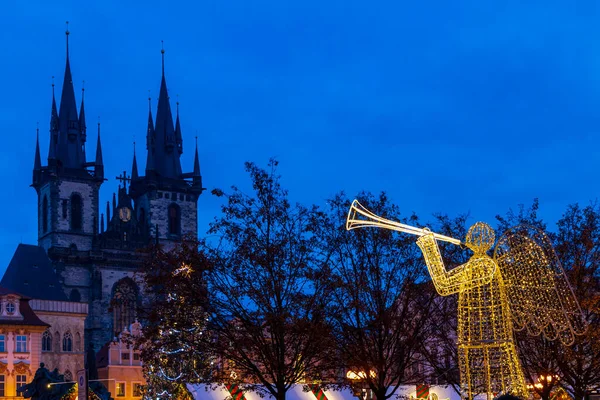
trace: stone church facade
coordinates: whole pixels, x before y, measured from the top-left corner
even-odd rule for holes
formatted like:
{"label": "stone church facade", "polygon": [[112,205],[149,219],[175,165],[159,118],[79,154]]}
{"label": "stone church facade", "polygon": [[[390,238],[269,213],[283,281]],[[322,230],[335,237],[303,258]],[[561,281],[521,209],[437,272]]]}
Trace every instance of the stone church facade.
{"label": "stone church facade", "polygon": [[[88,137],[83,90],[79,107],[77,106],[70,65],[67,30],[67,58],[59,106],[52,91],[49,146],[46,165],[42,164],[39,133],[35,151],[32,186],[38,194],[38,246],[43,248],[49,258],[59,286],[68,301],[88,304],[88,314],[85,320],[85,349],[90,342],[97,351],[137,320],[137,307],[144,302],[143,292],[138,279],[143,256],[139,251],[154,243],[170,246],[186,235],[197,236],[197,201],[203,190],[197,148],[192,172],[183,172],[180,159],[184,147],[178,107],[173,118],[166,82],[163,49],[160,91],[155,119],[150,106],[146,125],[146,164],[143,174],[139,173],[135,151],[128,171],[118,177],[119,189],[105,207],[101,206],[99,189],[107,180],[104,173],[103,154],[99,123],[97,131],[95,158],[89,161],[85,153]],[[32,277],[21,276],[27,268],[12,261],[6,275],[12,276],[7,282],[3,278],[2,283],[35,299],[40,297],[18,282]]]}

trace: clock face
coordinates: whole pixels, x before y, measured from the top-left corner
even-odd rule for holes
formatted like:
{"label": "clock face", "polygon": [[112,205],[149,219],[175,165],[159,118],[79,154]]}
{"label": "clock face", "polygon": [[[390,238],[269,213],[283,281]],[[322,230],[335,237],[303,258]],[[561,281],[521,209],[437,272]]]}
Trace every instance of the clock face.
{"label": "clock face", "polygon": [[127,207],[123,207],[119,209],[119,218],[122,220],[120,221],[126,222],[130,221],[131,217],[131,209]]}

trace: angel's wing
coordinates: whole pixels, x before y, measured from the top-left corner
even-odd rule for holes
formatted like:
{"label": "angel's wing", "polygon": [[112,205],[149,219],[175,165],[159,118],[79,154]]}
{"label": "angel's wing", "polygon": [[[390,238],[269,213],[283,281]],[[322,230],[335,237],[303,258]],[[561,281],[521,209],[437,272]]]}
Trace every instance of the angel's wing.
{"label": "angel's wing", "polygon": [[573,343],[575,335],[585,332],[587,325],[559,260],[549,239],[544,232],[531,226],[520,225],[508,230],[499,240],[494,253],[494,258],[499,265],[512,315],[515,330],[526,330],[533,335],[543,334],[550,340],[560,339],[562,343],[568,345]]}

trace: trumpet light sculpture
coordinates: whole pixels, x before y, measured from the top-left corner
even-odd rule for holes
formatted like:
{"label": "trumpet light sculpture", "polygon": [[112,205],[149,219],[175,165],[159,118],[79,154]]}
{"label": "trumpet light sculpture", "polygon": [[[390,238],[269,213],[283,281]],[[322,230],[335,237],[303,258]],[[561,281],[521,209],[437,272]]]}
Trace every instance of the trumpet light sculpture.
{"label": "trumpet light sculpture", "polygon": [[474,224],[468,231],[465,244],[474,253],[468,262],[450,270],[446,269],[437,242],[441,240],[456,244],[462,244],[459,240],[381,218],[370,212],[355,201],[349,211],[346,229],[368,226],[381,227],[418,235],[417,244],[422,252],[436,290],[443,296],[458,294],[458,327],[457,338],[461,388],[464,397],[470,399],[479,394],[486,394],[489,399],[500,393],[511,393],[527,399],[527,390],[515,344],[513,330],[524,330],[533,335],[543,334],[550,340],[558,340],[566,345],[573,344],[575,335],[584,333],[586,325],[579,306],[549,239],[542,231],[528,226],[518,226],[509,230],[499,239],[492,257],[487,254],[495,244],[495,234],[490,226],[481,222]]}

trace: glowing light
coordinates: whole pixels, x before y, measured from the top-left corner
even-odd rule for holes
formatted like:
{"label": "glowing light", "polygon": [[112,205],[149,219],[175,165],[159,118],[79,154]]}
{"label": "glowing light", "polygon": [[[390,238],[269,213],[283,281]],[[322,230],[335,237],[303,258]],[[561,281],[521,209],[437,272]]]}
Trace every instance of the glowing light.
{"label": "glowing light", "polygon": [[[366,375],[365,371],[361,371],[357,372],[353,371],[348,371],[346,375],[347,380],[348,379],[355,380],[365,379]],[[376,375],[375,371],[370,371],[369,374],[371,378],[375,378],[377,376]]]}
{"label": "glowing light", "polygon": [[[464,395],[471,399],[478,393],[487,393],[489,399],[493,393],[512,393],[523,398],[527,398],[527,390],[515,344],[513,330],[525,330],[532,335],[544,334],[550,341],[559,338],[566,345],[574,342],[574,335],[583,333],[586,328],[586,323],[550,241],[544,233],[534,228],[521,226],[507,231],[499,240],[492,259],[487,253],[494,246],[495,236],[493,229],[487,224],[478,222],[469,229],[465,242],[474,254],[468,262],[449,271],[445,267],[436,240],[443,240],[455,244],[461,244],[459,240],[381,218],[367,210],[355,200],[349,211],[346,228],[351,229],[370,226],[386,228],[420,236],[417,243],[423,253],[430,275],[438,293],[444,296],[458,293],[458,349],[461,386]],[[548,376],[546,381],[551,382],[553,376]]]}
{"label": "glowing light", "polygon": [[181,275],[185,277],[190,277],[190,276],[194,271],[190,264],[187,264],[183,263],[182,265],[173,272],[173,276]]}

